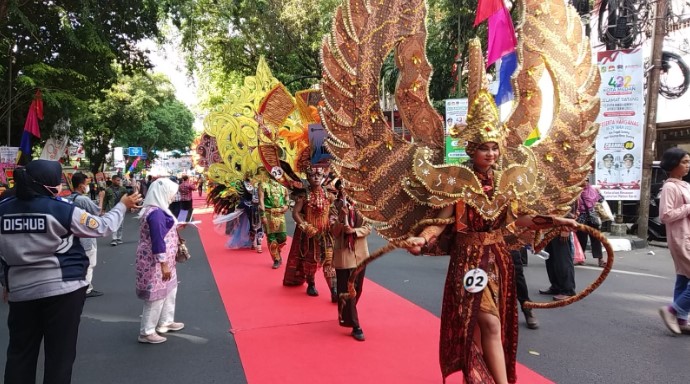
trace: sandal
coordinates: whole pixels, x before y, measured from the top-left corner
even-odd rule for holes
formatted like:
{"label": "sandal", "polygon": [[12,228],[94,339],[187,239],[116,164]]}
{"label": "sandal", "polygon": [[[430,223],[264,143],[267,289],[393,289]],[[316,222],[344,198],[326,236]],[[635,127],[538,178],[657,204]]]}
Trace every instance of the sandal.
{"label": "sandal", "polygon": [[607,262],[602,259],[598,259],[598,266],[603,268],[604,267],[607,265]]}

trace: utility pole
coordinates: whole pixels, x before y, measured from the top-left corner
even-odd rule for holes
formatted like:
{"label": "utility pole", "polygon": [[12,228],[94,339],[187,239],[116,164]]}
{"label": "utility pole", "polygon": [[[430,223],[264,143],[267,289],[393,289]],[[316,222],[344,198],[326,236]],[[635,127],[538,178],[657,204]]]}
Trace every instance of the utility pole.
{"label": "utility pole", "polygon": [[656,134],[657,108],[659,93],[659,82],[661,69],[663,41],[666,33],[665,29],[668,6],[667,0],[657,0],[654,20],[654,30],[652,38],[652,44],[651,65],[648,81],[646,107],[645,142],[641,186],[641,190],[637,236],[642,239],[648,239],[648,233],[649,205],[651,199],[650,192],[651,186],[652,164],[655,157],[656,141]]}
{"label": "utility pole", "polygon": [[8,99],[7,106],[8,104],[7,117],[7,147],[11,146],[10,140],[11,136],[11,126],[12,104],[12,70],[13,59],[14,61],[12,48],[11,46],[9,50],[8,81]]}
{"label": "utility pole", "polygon": [[456,97],[460,98],[462,94],[461,83],[462,85],[462,69],[460,65],[461,63],[462,52],[462,48],[460,42],[462,30],[461,26],[462,24],[462,14],[458,11],[457,24],[458,22],[457,37],[457,55],[455,60],[457,81],[456,84]]}

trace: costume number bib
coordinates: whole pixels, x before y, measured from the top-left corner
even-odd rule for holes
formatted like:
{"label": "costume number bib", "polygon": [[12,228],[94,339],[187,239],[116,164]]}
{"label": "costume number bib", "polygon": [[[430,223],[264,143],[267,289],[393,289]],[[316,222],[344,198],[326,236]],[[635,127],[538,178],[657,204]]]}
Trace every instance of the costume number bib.
{"label": "costume number bib", "polygon": [[477,293],[483,291],[486,287],[488,283],[488,277],[487,273],[483,270],[479,268],[474,269],[470,270],[464,275],[463,282],[465,290],[471,293]]}

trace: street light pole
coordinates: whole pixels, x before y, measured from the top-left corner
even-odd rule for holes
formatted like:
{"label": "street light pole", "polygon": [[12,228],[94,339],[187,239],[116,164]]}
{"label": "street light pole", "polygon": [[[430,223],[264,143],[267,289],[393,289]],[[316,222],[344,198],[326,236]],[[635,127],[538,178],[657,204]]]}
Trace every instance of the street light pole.
{"label": "street light pole", "polygon": [[662,51],[665,34],[665,26],[668,7],[667,0],[657,0],[654,20],[654,31],[652,39],[652,46],[651,65],[648,81],[646,107],[645,142],[645,147],[644,151],[639,212],[637,236],[642,239],[648,239],[648,233],[649,205],[651,198],[651,187],[652,165],[655,157],[656,143],[656,135],[657,107],[658,104],[660,76],[662,60]]}

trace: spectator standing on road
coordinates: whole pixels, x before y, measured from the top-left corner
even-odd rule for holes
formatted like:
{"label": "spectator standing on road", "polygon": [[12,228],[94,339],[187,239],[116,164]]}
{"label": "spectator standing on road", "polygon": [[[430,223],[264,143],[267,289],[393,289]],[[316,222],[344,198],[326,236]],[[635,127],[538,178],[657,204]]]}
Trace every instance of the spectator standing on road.
{"label": "spectator standing on road", "polygon": [[[78,172],[72,175],[72,183],[75,191],[69,196],[68,200],[72,201],[74,205],[84,210],[93,215],[99,215],[100,209],[98,205],[93,202],[88,196],[90,191],[91,180],[85,173]],[[103,293],[93,288],[93,273],[94,269],[97,264],[97,243],[95,238],[81,238],[80,241],[85,251],[89,261],[89,265],[87,269],[86,278],[88,285],[86,293],[86,297],[97,297],[103,295]],[[99,195],[99,199],[103,199],[105,192],[102,191]]]}
{"label": "spectator standing on road", "polygon": [[565,299],[576,294],[575,290],[574,267],[573,261],[574,253],[574,247],[571,231],[561,231],[559,236],[551,240],[544,249],[550,255],[545,263],[550,286],[547,290],[539,290],[539,293],[545,295],[553,295],[553,299],[557,301]]}
{"label": "spectator standing on road", "polygon": [[93,201],[95,201],[99,192],[97,183],[92,179],[89,180],[91,180],[89,183],[89,189],[90,199]]}
{"label": "spectator standing on road", "polygon": [[[111,210],[120,199],[127,194],[127,190],[122,184],[122,177],[116,174],[111,177],[111,185],[106,188],[103,203],[103,207],[101,213],[102,214]],[[123,229],[122,222],[116,232],[113,232],[111,246],[116,246],[123,243],[122,237]]]}
{"label": "spectator standing on road", "polygon": [[140,238],[137,250],[136,267],[136,291],[138,298],[143,299],[144,303],[138,339],[140,343],[158,344],[168,340],[158,334],[172,331],[178,331],[184,328],[184,323],[174,321],[178,283],[176,273],[176,256],[179,240],[177,229],[178,222],[168,208],[179,188],[178,184],[166,178],[161,178],[153,182],[144,201],[143,208],[139,215],[140,221]]}
{"label": "spectator standing on road", "polygon": [[187,216],[180,218],[184,221],[190,221],[192,216],[193,210],[193,191],[196,191],[196,186],[192,183],[187,175],[183,175],[181,179],[182,181],[179,186],[180,202],[180,211],[184,210],[187,212]]}
{"label": "spectator standing on road", "polygon": [[202,196],[205,183],[205,178],[203,174],[201,174],[198,179],[197,184],[198,182],[198,194],[200,198]]}
{"label": "spectator standing on road", "polygon": [[35,383],[37,359],[43,341],[45,354],[44,373],[44,383],[67,384],[71,382],[72,368],[76,355],[78,330],[88,284],[85,278],[88,260],[80,242],[74,240],[74,236],[85,237],[103,237],[115,231],[121,225],[127,208],[134,208],[141,199],[139,195],[123,196],[110,212],[101,217],[89,213],[57,197],[62,189],[61,181],[62,167],[57,161],[35,160],[28,163],[26,167],[15,170],[16,196],[0,202],[0,260],[5,273],[2,283],[9,302],[9,313],[7,322],[9,330],[9,343],[4,378],[5,384],[18,384]]}
{"label": "spectator standing on road", "polygon": [[515,250],[509,251],[513,260],[515,277],[516,295],[527,324],[528,329],[539,329],[539,323],[532,309],[523,307],[525,302],[532,301],[529,296],[529,292],[524,272],[524,267],[527,263],[527,249],[523,247],[519,250]]}
{"label": "spectator standing on road", "polygon": [[[369,224],[365,223],[363,217],[350,201],[343,194],[340,181],[335,184],[338,191],[338,199],[334,202],[330,217],[331,225],[331,233],[334,239],[333,263],[336,273],[338,296],[348,293],[348,282],[350,277],[360,263],[369,257],[369,251],[366,237],[372,232]],[[362,290],[365,274],[365,268],[358,275],[355,281],[356,296],[346,299],[338,298],[338,317],[340,326],[352,328],[351,336],[358,341],[364,341],[365,337],[358,319],[357,304],[362,294]]]}
{"label": "spectator standing on road", "polygon": [[[179,215],[180,211],[180,194],[179,189],[178,187],[178,191],[175,195],[171,203],[170,204],[169,209],[176,219]],[[179,185],[179,181],[176,176],[171,176],[170,179],[174,182]]]}
{"label": "spectator standing on road", "polygon": [[662,156],[660,167],[670,175],[662,187],[659,210],[661,220],[666,226],[668,245],[674,264],[676,272],[676,278],[672,304],[659,309],[660,314],[667,327],[675,334],[686,333],[690,334],[690,327],[688,323],[688,315],[690,311],[690,251],[687,245],[690,234],[690,185],[681,179],[688,174],[690,167],[690,155],[684,150],[676,147],[666,150]]}
{"label": "spectator standing on road", "polygon": [[[577,217],[577,222],[589,226],[598,230],[601,228],[600,218],[597,223],[595,220],[596,216],[595,205],[603,199],[598,190],[591,185],[587,180],[578,200]],[[589,239],[591,242],[592,257],[598,260],[598,267],[603,267],[607,264],[603,259],[603,249],[600,241],[592,235],[578,230],[576,234],[584,254]]]}
{"label": "spectator standing on road", "polygon": [[142,178],[137,181],[139,188],[139,193],[145,198],[148,188],[149,183],[147,183],[145,179]]}

